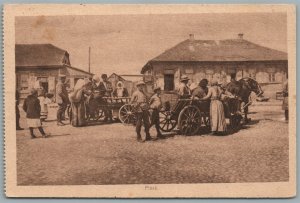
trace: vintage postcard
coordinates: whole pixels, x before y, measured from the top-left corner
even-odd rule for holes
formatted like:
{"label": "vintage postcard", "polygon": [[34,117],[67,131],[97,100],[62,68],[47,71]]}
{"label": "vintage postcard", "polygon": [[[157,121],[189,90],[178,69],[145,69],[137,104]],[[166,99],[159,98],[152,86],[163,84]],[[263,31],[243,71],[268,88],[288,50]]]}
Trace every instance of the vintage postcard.
{"label": "vintage postcard", "polygon": [[39,5],[13,4],[4,6],[4,68],[5,146],[5,185],[7,197],[165,198],[217,198],[287,198],[296,196],[296,10],[294,5],[138,5],[101,5],[48,4]]}

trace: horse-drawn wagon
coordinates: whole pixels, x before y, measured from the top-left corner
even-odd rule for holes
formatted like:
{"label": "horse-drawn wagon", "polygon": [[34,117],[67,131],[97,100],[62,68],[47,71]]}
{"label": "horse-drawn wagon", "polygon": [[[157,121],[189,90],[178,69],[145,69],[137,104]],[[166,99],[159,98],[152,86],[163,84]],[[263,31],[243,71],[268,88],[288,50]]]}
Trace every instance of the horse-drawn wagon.
{"label": "horse-drawn wagon", "polygon": [[[160,129],[164,132],[170,132],[175,129],[176,125],[180,133],[184,135],[191,135],[195,134],[199,131],[201,127],[210,127],[210,101],[203,101],[198,99],[192,98],[187,99],[178,99],[173,106],[168,105],[164,105],[162,109],[159,114],[160,120]],[[238,107],[228,107],[228,105],[233,105],[237,104],[236,98],[230,98],[223,102],[226,110],[225,116],[228,118],[231,126],[234,127],[238,125],[242,117],[238,113]],[[135,120],[135,108],[130,104],[125,104],[120,108],[119,113],[119,117],[122,123],[128,124],[132,124]]]}
{"label": "horse-drawn wagon", "polygon": [[[86,115],[85,113],[85,118],[87,122],[92,121],[98,121],[105,116],[105,111],[108,112],[112,112],[113,116],[118,118],[119,116],[119,110],[124,104],[128,104],[130,101],[130,97],[94,97],[90,94],[85,100],[85,109]],[[69,106],[68,111],[69,118],[71,121],[72,115],[72,111],[70,107]]]}

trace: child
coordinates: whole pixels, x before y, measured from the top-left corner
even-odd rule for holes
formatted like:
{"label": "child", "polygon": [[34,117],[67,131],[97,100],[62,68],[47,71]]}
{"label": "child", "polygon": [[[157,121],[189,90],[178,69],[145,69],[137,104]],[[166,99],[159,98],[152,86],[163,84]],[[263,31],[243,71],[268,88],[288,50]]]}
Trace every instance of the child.
{"label": "child", "polygon": [[150,105],[150,109],[154,110],[153,111],[151,118],[151,126],[155,125],[155,126],[157,133],[157,138],[161,138],[163,139],[165,137],[161,134],[160,129],[159,112],[162,106],[161,98],[160,97],[161,89],[160,87],[156,87],[155,89],[154,87],[154,94],[150,99],[149,103]]}
{"label": "child", "polygon": [[38,98],[40,102],[41,110],[40,117],[41,121],[45,121],[47,119],[48,113],[48,104],[52,103],[51,102],[51,101],[47,96],[46,98],[46,93],[44,89],[42,89],[39,91]]}
{"label": "child", "polygon": [[141,136],[141,129],[143,123],[144,125],[146,136],[146,141],[152,140],[152,139],[149,132],[150,125],[149,120],[149,116],[148,107],[147,98],[145,94],[143,88],[144,90],[145,83],[142,81],[141,81],[137,83],[137,89],[133,94],[131,100],[131,104],[133,104],[136,110],[136,125],[137,141],[139,142],[143,142]]}
{"label": "child", "polygon": [[47,136],[44,131],[42,127],[42,124],[40,118],[41,108],[40,103],[37,97],[37,90],[33,89],[30,91],[30,95],[25,99],[23,106],[23,110],[26,112],[27,124],[29,128],[31,136],[32,139],[37,137],[33,134],[33,130],[34,128],[38,128],[43,137],[46,138]]}

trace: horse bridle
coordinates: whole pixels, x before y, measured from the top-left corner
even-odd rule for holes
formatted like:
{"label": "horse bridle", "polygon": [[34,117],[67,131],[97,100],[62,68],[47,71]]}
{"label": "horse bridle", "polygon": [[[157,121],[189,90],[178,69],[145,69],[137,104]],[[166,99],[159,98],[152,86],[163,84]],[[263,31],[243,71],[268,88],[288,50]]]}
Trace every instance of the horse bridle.
{"label": "horse bridle", "polygon": [[[257,82],[258,81],[256,81],[252,79],[248,78],[249,79],[244,79],[245,82],[247,86],[251,91],[255,92],[257,96],[261,96],[263,93],[263,91],[261,87]],[[254,89],[253,86],[249,84],[250,80],[253,80],[251,81],[256,82],[256,85],[257,89]],[[255,91],[258,90],[258,92]]]}

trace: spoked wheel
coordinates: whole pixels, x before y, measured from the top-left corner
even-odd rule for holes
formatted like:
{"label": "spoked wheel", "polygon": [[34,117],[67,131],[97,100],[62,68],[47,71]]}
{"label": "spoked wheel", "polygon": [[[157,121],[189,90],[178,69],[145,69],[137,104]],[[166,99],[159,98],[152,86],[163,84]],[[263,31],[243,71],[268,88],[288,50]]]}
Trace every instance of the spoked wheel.
{"label": "spoked wheel", "polygon": [[161,111],[163,112],[159,112],[160,129],[164,132],[169,132],[173,130],[176,126],[177,122],[178,121],[174,119],[171,111]]}
{"label": "spoked wheel", "polygon": [[122,123],[127,124],[132,124],[134,123],[136,119],[135,117],[134,110],[133,106],[129,104],[126,104],[122,106],[119,110],[119,118]]}
{"label": "spoked wheel", "polygon": [[200,111],[197,107],[193,106],[187,106],[180,112],[178,120],[178,127],[180,131],[183,135],[192,135],[196,134],[199,130],[201,125],[201,116],[202,118]]}

